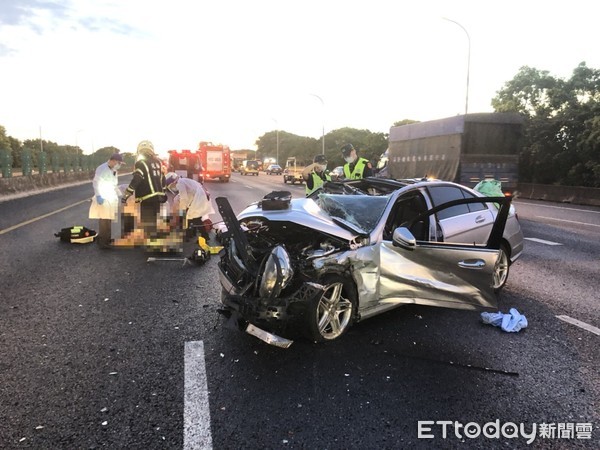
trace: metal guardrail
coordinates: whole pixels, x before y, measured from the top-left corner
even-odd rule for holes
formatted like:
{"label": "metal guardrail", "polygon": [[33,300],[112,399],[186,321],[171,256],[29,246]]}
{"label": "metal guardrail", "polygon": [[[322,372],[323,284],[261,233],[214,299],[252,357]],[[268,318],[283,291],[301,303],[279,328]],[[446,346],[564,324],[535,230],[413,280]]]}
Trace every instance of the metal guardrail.
{"label": "metal guardrail", "polygon": [[556,202],[595,206],[600,206],[600,188],[594,188],[570,186],[547,185],[527,183],[519,183],[517,189],[514,195],[517,198],[524,198],[536,200],[542,200]]}

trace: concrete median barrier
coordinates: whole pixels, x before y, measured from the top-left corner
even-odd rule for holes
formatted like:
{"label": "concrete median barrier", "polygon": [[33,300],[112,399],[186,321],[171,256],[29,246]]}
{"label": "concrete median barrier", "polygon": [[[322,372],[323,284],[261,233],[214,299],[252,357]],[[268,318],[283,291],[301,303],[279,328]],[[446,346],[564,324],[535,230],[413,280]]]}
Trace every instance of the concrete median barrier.
{"label": "concrete median barrier", "polygon": [[7,178],[0,178],[0,197],[46,189],[84,181],[91,181],[94,175],[94,171],[83,171],[79,172],[68,172],[70,173],[61,172],[41,174],[35,174],[24,176],[15,176]]}

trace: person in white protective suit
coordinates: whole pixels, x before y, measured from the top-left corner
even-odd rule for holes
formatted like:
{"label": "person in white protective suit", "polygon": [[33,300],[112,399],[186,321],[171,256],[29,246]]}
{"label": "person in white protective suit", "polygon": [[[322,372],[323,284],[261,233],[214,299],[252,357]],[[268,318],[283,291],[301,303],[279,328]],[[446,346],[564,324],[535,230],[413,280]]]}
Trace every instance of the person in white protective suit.
{"label": "person in white protective suit", "polygon": [[168,199],[173,215],[178,211],[180,215],[185,211],[185,221],[184,228],[188,229],[188,236],[190,237],[194,234],[192,226],[198,227],[203,237],[207,238],[212,223],[208,216],[215,213],[210,201],[207,193],[200,182],[188,178],[180,177],[176,174],[171,172],[166,175],[166,184]]}
{"label": "person in white protective suit", "polygon": [[111,247],[111,222],[117,219],[119,200],[121,193],[118,187],[118,170],[123,164],[123,157],[118,153],[112,154],[109,160],[97,167],[93,180],[94,196],[89,211],[89,219],[99,219],[99,228],[96,240],[100,248],[105,249]]}

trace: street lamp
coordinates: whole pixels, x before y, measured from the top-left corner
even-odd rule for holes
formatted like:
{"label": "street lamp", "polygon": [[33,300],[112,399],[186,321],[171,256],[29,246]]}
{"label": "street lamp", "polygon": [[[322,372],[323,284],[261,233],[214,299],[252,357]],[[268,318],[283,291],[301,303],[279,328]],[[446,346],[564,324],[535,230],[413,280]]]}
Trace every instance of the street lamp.
{"label": "street lamp", "polygon": [[325,150],[324,131],[324,103],[323,99],[319,96],[315,94],[310,94],[310,95],[315,97],[320,100],[321,103],[323,108],[323,113],[322,132],[322,153],[323,155],[325,154]]}
{"label": "street lamp", "polygon": [[276,132],[276,164],[279,164],[278,160],[279,156],[279,129],[278,122],[276,119],[272,118],[272,119],[276,124],[277,129]]}
{"label": "street lamp", "polygon": [[471,43],[469,34],[463,25],[453,20],[443,17],[443,19],[453,23],[459,26],[465,33],[467,37],[468,41],[468,51],[467,66],[466,89],[465,113],[465,116],[468,112],[468,108],[469,88],[469,81],[470,65],[470,61]]}

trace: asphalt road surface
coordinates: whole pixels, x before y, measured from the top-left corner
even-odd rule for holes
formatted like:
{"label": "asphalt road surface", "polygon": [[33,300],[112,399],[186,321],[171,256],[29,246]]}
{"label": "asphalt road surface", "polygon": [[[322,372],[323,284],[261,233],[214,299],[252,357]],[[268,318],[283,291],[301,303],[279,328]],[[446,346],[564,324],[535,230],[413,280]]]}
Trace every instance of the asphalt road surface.
{"label": "asphalt road surface", "polygon": [[[518,333],[508,333],[482,323],[478,312],[408,305],[356,325],[340,341],[319,345],[299,340],[286,350],[272,347],[247,334],[227,328],[218,312],[220,293],[215,255],[203,266],[182,265],[181,261],[146,262],[150,255],[141,249],[101,250],[94,245],[61,244],[53,233],[72,224],[98,228],[87,216],[92,190],[90,182],[41,194],[0,202],[0,449],[161,449],[202,448],[229,449],[598,448],[600,436],[600,305],[600,209],[516,200],[516,205],[527,242],[523,257],[514,265],[498,306],[503,313],[514,307],[528,318],[529,326]],[[212,198],[228,196],[235,212],[273,190],[289,189],[296,196],[304,196],[304,186],[284,185],[280,176],[233,177],[230,183],[208,183]]]}

